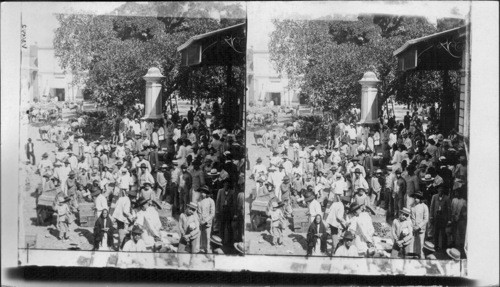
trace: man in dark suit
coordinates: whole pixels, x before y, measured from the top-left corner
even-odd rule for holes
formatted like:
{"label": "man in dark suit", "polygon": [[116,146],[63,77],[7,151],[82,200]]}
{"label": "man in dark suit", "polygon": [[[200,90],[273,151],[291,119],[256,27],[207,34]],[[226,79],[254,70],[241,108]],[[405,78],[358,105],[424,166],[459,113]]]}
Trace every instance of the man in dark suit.
{"label": "man in dark suit", "polygon": [[36,163],[35,157],[34,154],[34,145],[32,142],[31,138],[28,138],[28,141],[26,145],[25,144],[25,148],[27,159],[33,165],[37,164]]}

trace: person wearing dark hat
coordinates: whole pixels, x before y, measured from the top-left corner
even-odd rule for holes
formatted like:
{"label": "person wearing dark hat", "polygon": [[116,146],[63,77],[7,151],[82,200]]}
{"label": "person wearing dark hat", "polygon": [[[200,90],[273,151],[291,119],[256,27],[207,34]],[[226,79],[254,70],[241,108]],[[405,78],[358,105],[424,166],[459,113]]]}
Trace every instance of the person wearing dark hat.
{"label": "person wearing dark hat", "polygon": [[394,173],[396,177],[393,183],[392,194],[393,199],[394,197],[394,217],[398,217],[398,212],[404,205],[404,197],[406,194],[406,182],[404,178],[402,176],[402,170],[398,168]]}
{"label": "person wearing dark hat", "polygon": [[[444,249],[447,248],[447,238],[446,229],[447,225],[451,223],[451,203],[448,195],[443,186],[438,186],[438,193],[432,196],[430,207],[429,220],[431,225],[433,229],[433,235],[434,243],[436,250]],[[440,244],[440,239],[442,240],[442,244]]]}
{"label": "person wearing dark hat", "polygon": [[190,245],[190,253],[195,254],[199,252],[200,244],[200,223],[199,218],[197,212],[198,207],[196,203],[192,202],[188,204],[187,203],[185,212],[180,215],[179,220],[179,225],[180,239],[179,243],[178,252],[186,252],[187,245]]}
{"label": "person wearing dark hat", "polygon": [[212,225],[215,214],[215,201],[211,198],[211,194],[209,190],[208,186],[204,185],[197,190],[200,194],[200,199],[197,211],[200,222],[200,229],[201,233],[200,244],[200,250],[206,253],[208,252],[208,243],[212,229]]}
{"label": "person wearing dark hat", "polygon": [[219,235],[222,239],[224,245],[230,244],[234,236],[231,224],[232,220],[234,216],[234,203],[236,195],[233,187],[229,178],[222,179],[222,188],[218,190],[216,201],[215,216],[219,231]]}
{"label": "person wearing dark hat", "polygon": [[429,210],[426,204],[423,203],[423,195],[420,191],[414,193],[411,195],[414,199],[414,203],[411,209],[411,216],[410,216],[413,227],[413,231],[415,239],[414,242],[414,253],[419,254],[421,258],[424,258],[423,249],[423,245],[426,233],[426,229],[429,219]]}
{"label": "person wearing dark hat", "polygon": [[34,153],[34,145],[30,137],[28,140],[26,144],[25,145],[25,150],[27,159],[30,163],[32,165],[36,165],[36,161]]}
{"label": "person wearing dark hat", "polygon": [[394,219],[391,232],[394,243],[391,255],[392,258],[404,258],[407,253],[413,252],[413,244],[414,240],[412,223],[409,217],[411,212],[408,208],[404,207],[399,213],[399,218]]}
{"label": "person wearing dark hat", "polygon": [[192,177],[188,170],[188,168],[186,164],[181,164],[180,169],[182,173],[180,175],[178,188],[179,190],[179,204],[180,212],[184,212],[186,206],[189,201],[190,194],[192,187],[192,181],[193,183]]}
{"label": "person wearing dark hat", "polygon": [[370,215],[365,211],[368,207],[363,204],[358,204],[355,200],[351,205],[348,214],[350,215],[348,228],[356,237],[354,243],[360,255],[364,256],[367,252],[368,248],[373,247],[373,236],[375,231],[374,229],[372,220]]}
{"label": "person wearing dark hat", "polygon": [[353,241],[355,238],[354,234],[350,231],[346,231],[343,236],[342,238],[342,242],[343,244],[338,247],[335,252],[335,256],[338,257],[359,257],[359,252],[357,248],[353,243]]}
{"label": "person wearing dark hat", "polygon": [[138,226],[134,226],[131,231],[131,240],[128,240],[124,245],[122,251],[125,252],[145,252],[147,251],[145,243],[142,239],[143,230]]}
{"label": "person wearing dark hat", "polygon": [[328,215],[325,221],[330,229],[330,233],[332,238],[332,249],[330,255],[334,254],[338,244],[339,240],[338,238],[340,233],[348,227],[349,223],[345,219],[345,210],[347,206],[350,202],[350,198],[346,196],[340,196],[340,200],[336,202],[333,202],[328,211],[327,210]]}
{"label": "person wearing dark hat", "polygon": [[308,207],[308,211],[307,213],[309,217],[309,222],[311,222],[312,223],[316,215],[320,215],[323,216],[323,212],[320,203],[317,201],[315,193],[311,190],[306,191],[305,199],[305,203],[306,201]]}

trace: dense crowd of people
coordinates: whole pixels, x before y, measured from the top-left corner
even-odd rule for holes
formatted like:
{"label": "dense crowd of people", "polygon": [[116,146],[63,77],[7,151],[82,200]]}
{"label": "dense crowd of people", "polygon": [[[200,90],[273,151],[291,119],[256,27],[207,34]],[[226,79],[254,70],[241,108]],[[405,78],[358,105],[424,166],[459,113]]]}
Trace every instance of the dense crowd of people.
{"label": "dense crowd of people", "polygon": [[[59,240],[67,240],[69,232],[75,224],[81,224],[82,218],[78,217],[85,205],[90,204],[94,210],[95,220],[93,234],[95,250],[152,251],[156,252],[171,251],[198,253],[229,253],[244,252],[242,247],[244,222],[244,176],[245,156],[243,130],[236,124],[231,131],[222,127],[220,109],[216,102],[210,105],[202,104],[190,108],[185,117],[181,117],[178,111],[166,115],[163,119],[154,121],[137,118],[123,117],[112,134],[107,137],[102,136],[96,141],[86,141],[84,135],[68,127],[57,127],[56,136],[41,134],[42,139],[55,144],[56,152],[43,154],[37,166],[38,173],[42,179],[37,198],[47,192],[57,190],[52,210],[56,213]],[[172,217],[178,226],[178,246],[166,232],[169,227],[173,226]],[[26,146],[26,154],[31,164],[35,165],[34,146],[30,139]],[[167,216],[161,216],[165,210],[172,210]],[[118,233],[118,244],[112,238]]]}
{"label": "dense crowd of people", "polygon": [[[380,123],[373,125],[356,124],[356,118],[351,116],[331,123],[330,132],[326,140],[313,142],[297,137],[298,122],[294,122],[288,132],[265,129],[255,138],[256,143],[270,149],[266,165],[260,156],[250,171],[256,187],[251,195],[252,199],[271,194],[268,214],[271,222],[269,231],[275,244],[282,244],[281,237],[289,222],[299,219],[293,216],[295,210],[306,207],[310,226],[307,232],[307,255],[327,254],[326,240],[331,236],[333,248],[327,252],[333,256],[373,256],[426,258],[435,252],[446,251],[452,258],[463,257],[467,216],[467,164],[465,148],[454,130],[445,132],[438,129],[435,109],[425,127],[419,112],[407,113],[400,123],[393,117],[388,119],[380,118]],[[385,214],[387,222],[392,226],[387,236],[393,244],[390,252],[374,248],[377,238],[372,218],[376,214]]]}

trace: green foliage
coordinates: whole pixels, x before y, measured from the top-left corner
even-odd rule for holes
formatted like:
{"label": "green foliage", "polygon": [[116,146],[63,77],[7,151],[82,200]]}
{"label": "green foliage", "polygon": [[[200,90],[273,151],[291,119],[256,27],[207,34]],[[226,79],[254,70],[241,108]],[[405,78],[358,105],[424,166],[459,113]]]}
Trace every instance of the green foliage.
{"label": "green foliage", "polygon": [[[74,81],[84,85],[91,93],[91,98],[100,105],[121,114],[126,114],[137,100],[144,102],[145,82],[143,78],[149,68],[154,66],[159,68],[165,77],[163,81],[163,97],[166,102],[174,92],[179,90],[182,98],[189,99],[200,96],[206,98],[221,96],[221,87],[225,81],[219,67],[210,67],[194,71],[180,67],[180,53],[175,49],[193,36],[239,23],[242,19],[223,19],[219,21],[209,17],[217,12],[222,17],[244,15],[244,11],[238,5],[218,3],[167,2],[141,4],[129,2],[118,8],[115,12],[122,16],[103,15],[61,14],[56,16],[60,24],[55,33],[54,46],[56,55],[62,68],[70,70],[74,75]],[[154,17],[144,15],[159,15]],[[193,93],[186,93],[191,89]]]}
{"label": "green foliage", "polygon": [[[410,71],[403,73],[397,71],[397,59],[392,52],[409,40],[437,32],[437,28],[430,24],[425,18],[378,15],[360,15],[357,21],[319,20],[312,21],[292,20],[274,20],[275,29],[272,33],[269,46],[270,58],[278,72],[287,76],[292,88],[297,88],[308,96],[307,103],[326,111],[330,111],[337,115],[342,114],[353,105],[359,107],[360,103],[361,86],[358,82],[366,71],[374,71],[379,79],[379,106],[390,96],[395,95],[396,100],[403,103],[428,102],[435,102],[442,92],[442,80],[437,72],[416,72]],[[449,28],[460,24],[460,21],[445,20],[440,26]]]}
{"label": "green foliage", "polygon": [[82,131],[86,136],[86,140],[90,141],[99,139],[98,138],[102,135],[106,137],[111,137],[112,131],[116,129],[116,122],[114,118],[110,117],[106,111],[89,111],[87,112],[82,112],[81,114],[86,120],[86,125],[82,127]]}

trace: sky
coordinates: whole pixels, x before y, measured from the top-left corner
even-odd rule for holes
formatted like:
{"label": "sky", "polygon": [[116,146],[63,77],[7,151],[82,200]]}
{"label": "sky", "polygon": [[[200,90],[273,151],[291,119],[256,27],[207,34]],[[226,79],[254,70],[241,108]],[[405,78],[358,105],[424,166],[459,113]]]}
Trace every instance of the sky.
{"label": "sky", "polygon": [[470,2],[466,1],[365,1],[322,1],[298,2],[247,2],[248,32],[248,38],[247,43],[250,48],[252,45],[254,50],[267,50],[267,46],[269,41],[269,35],[274,29],[270,19],[314,19],[327,16],[341,15],[344,17],[353,17],[363,13],[374,13],[400,15],[426,16],[431,23],[436,23],[436,18],[449,17],[456,17],[465,18],[470,8]]}

